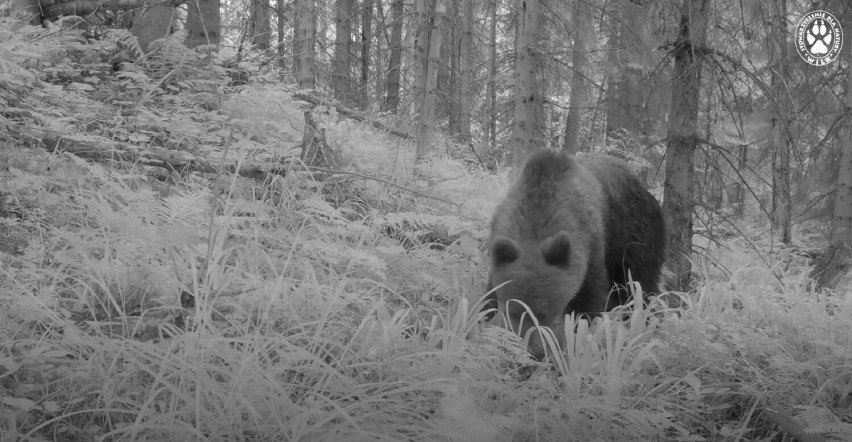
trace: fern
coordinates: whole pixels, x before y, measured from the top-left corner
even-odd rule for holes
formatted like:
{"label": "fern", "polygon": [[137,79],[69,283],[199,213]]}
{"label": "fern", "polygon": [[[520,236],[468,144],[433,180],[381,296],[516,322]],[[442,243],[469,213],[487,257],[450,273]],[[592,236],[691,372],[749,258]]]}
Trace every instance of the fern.
{"label": "fern", "polygon": [[126,30],[117,30],[118,38],[116,44],[119,50],[125,50],[130,56],[131,60],[138,61],[144,59],[145,53],[139,45],[137,37]]}
{"label": "fern", "polygon": [[437,215],[409,212],[400,212],[387,214],[378,218],[381,231],[389,237],[397,240],[408,249],[418,246],[426,245],[436,249],[442,250],[460,239],[462,232],[468,232],[481,234],[482,230],[475,227],[472,222],[462,221],[458,217],[449,215]]}

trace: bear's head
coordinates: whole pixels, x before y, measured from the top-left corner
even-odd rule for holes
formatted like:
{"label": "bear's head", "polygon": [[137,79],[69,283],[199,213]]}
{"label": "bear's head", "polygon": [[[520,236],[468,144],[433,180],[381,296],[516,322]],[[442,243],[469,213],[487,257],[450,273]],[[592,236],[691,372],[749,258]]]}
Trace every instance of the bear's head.
{"label": "bear's head", "polygon": [[[509,319],[509,328],[525,338],[536,322],[539,326],[548,327],[555,333],[560,346],[564,346],[564,314],[567,306],[580,290],[583,285],[588,265],[587,245],[579,238],[572,238],[568,231],[562,230],[542,240],[524,239],[515,240],[506,236],[494,236],[490,249],[490,265],[489,284],[494,287],[499,310]],[[529,337],[530,352],[541,361],[546,352],[540,333],[533,331]]]}

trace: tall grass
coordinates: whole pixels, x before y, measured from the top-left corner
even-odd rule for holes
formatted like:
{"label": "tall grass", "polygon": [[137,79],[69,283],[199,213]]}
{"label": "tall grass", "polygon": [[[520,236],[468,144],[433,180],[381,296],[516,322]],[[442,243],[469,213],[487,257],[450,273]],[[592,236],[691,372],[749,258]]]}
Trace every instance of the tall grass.
{"label": "tall grass", "polygon": [[849,437],[852,405],[852,302],[847,294],[815,293],[798,272],[767,268],[744,252],[719,250],[717,260],[738,263],[735,273],[725,276],[704,265],[697,293],[666,295],[679,300],[675,309],[656,299],[647,308],[639,302],[592,322],[566,317],[565,349],[557,349],[552,332],[544,331],[552,355],[546,364],[530,360],[520,336],[482,321],[482,266],[468,249],[403,248],[384,235],[373,211],[354,218],[322,199],[322,184],[294,173],[262,187],[240,190],[233,180],[214,193],[207,182],[189,178],[164,191],[149,190],[136,169],[113,171],[68,158],[53,165],[51,181],[22,165],[21,177],[8,183],[6,192],[37,207],[19,221],[0,220],[20,236],[6,239],[0,278],[0,433],[3,440],[449,440],[457,441],[770,439],[780,433]]}

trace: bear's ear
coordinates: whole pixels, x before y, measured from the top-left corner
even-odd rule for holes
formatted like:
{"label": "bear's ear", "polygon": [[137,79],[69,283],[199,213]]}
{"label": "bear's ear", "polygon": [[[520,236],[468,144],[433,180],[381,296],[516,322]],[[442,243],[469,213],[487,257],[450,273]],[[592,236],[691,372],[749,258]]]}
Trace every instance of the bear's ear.
{"label": "bear's ear", "polygon": [[491,245],[491,254],[494,265],[498,266],[508,264],[510,264],[518,259],[519,255],[519,250],[517,244],[509,238],[500,236],[501,237],[496,237]]}
{"label": "bear's ear", "polygon": [[544,240],[540,246],[540,250],[545,261],[548,265],[560,267],[567,267],[570,260],[570,249],[571,251],[570,239],[566,231],[561,231],[556,234]]}

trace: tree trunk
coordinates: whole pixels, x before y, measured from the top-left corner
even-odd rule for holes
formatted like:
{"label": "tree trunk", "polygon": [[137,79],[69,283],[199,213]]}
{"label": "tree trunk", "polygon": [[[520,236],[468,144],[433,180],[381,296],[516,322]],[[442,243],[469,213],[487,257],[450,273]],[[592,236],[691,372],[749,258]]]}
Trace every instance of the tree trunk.
{"label": "tree trunk", "polygon": [[648,126],[648,114],[643,97],[648,95],[646,88],[652,84],[647,75],[644,67],[649,61],[649,28],[647,23],[652,23],[650,2],[632,1],[611,2],[611,22],[612,36],[607,44],[607,70],[608,74],[606,96],[606,143],[622,138],[624,130],[630,135],[644,135],[650,130]]}
{"label": "tree trunk", "polygon": [[[282,69],[286,67],[286,53],[284,49],[284,36],[285,28],[284,24],[285,16],[285,4],[284,0],[276,0],[276,12],[277,20],[276,18],[277,41],[276,50],[278,57],[278,66]],[[295,21],[293,25],[295,29]]]}
{"label": "tree trunk", "polygon": [[424,85],[421,98],[419,117],[419,125],[416,143],[415,164],[420,163],[426,156],[432,144],[434,132],[434,117],[436,98],[438,65],[440,61],[440,53],[442,37],[441,29],[445,16],[443,0],[434,0],[433,8],[434,16],[433,25],[429,33],[430,37],[428,44],[428,58],[425,64],[426,71]]}
{"label": "tree trunk", "polygon": [[497,59],[496,31],[497,17],[497,0],[490,0],[489,5],[489,13],[490,17],[489,24],[489,53],[487,83],[487,107],[486,111],[487,119],[487,134],[489,142],[492,146],[496,145],[496,81]]}
{"label": "tree trunk", "polygon": [[[724,197],[724,192],[725,186],[721,170],[714,164],[708,164],[707,169],[710,173],[708,179],[706,196],[708,206],[714,210],[718,211],[722,208]],[[716,156],[713,156],[707,159],[714,162],[718,160]]]}
{"label": "tree trunk", "polygon": [[299,89],[314,89],[316,85],[315,78],[315,55],[316,23],[315,0],[296,0],[294,15],[294,34],[293,38],[294,46],[294,71],[298,84]]}
{"label": "tree trunk", "polygon": [[459,44],[460,36],[456,24],[458,13],[458,0],[443,0],[446,11],[445,15],[447,19],[442,22],[442,27],[437,30],[448,38],[443,38],[438,64],[436,104],[435,117],[437,121],[448,120],[449,134],[455,136],[458,132],[459,109],[456,102],[458,88],[458,82],[455,77],[458,71],[459,61]]}
{"label": "tree trunk", "polygon": [[701,72],[703,53],[692,47],[703,47],[705,43],[709,0],[683,0],[680,27],[675,50],[675,70],[672,83],[672,102],[668,128],[663,210],[667,229],[667,268],[673,272],[675,277],[671,288],[682,291],[688,291],[691,283],[691,258],[694,197],[694,165],[698,136],[698,120]]}
{"label": "tree trunk", "polygon": [[186,23],[187,35],[186,45],[190,47],[194,47],[202,45],[210,45],[218,47],[220,36],[220,0],[192,0],[187,3],[187,21]]}
{"label": "tree trunk", "polygon": [[537,90],[538,99],[531,103],[533,107],[535,125],[533,129],[535,142],[532,149],[538,149],[548,147],[548,135],[547,128],[550,128],[549,114],[545,106],[547,99],[547,94],[550,76],[545,70],[546,65],[545,60],[546,54],[549,54],[551,50],[548,24],[549,20],[544,11],[548,11],[546,0],[536,0],[539,13],[538,19],[536,23],[536,35],[534,43],[533,60],[534,58]]}
{"label": "tree trunk", "polygon": [[514,175],[518,174],[521,166],[529,154],[538,148],[543,147],[543,139],[540,129],[541,121],[536,119],[540,116],[537,110],[543,100],[539,90],[538,77],[540,64],[537,60],[540,56],[536,41],[539,35],[539,0],[519,0],[518,5],[519,20],[517,33],[514,99],[514,121],[512,139],[513,154],[512,162]]}
{"label": "tree trunk", "polygon": [[252,9],[253,13],[252,20],[253,25],[252,42],[254,46],[261,50],[265,50],[269,49],[270,35],[270,6],[268,0],[254,0],[252,3]]}
{"label": "tree trunk", "polygon": [[[733,208],[733,214],[737,217],[742,217],[744,214],[745,188],[744,183],[737,181],[731,185],[729,195],[729,202]],[[744,144],[739,146],[738,151],[738,162],[737,167],[740,174],[744,174],[747,167],[747,145]]]}
{"label": "tree trunk", "polygon": [[586,78],[589,77],[587,52],[589,47],[589,43],[595,38],[594,33],[593,18],[590,12],[585,9],[585,0],[575,0],[574,11],[574,45],[572,57],[572,73],[570,97],[570,106],[566,120],[566,125],[562,145],[564,151],[574,154],[579,150],[579,137],[581,116],[588,104],[589,88]]}
{"label": "tree trunk", "polygon": [[459,90],[460,112],[460,127],[459,129],[460,141],[467,144],[471,142],[471,105],[473,101],[472,91],[473,75],[473,55],[474,57],[473,43],[474,4],[472,0],[466,0],[464,7],[464,13],[462,27],[461,43],[460,78],[461,82]]}
{"label": "tree trunk", "polygon": [[169,3],[157,3],[142,9],[143,13],[138,17],[134,19],[130,31],[137,39],[140,47],[143,51],[147,52],[150,43],[157,39],[162,38],[169,34],[171,26],[174,9]]}
{"label": "tree trunk", "polygon": [[[462,33],[459,27],[457,18],[461,11],[459,7],[459,0],[447,0],[449,5],[448,10],[448,17],[449,29],[445,34],[450,36],[449,41],[443,43],[443,47],[448,48],[446,52],[449,63],[441,63],[443,68],[445,64],[449,64],[449,69],[439,70],[439,93],[447,109],[449,134],[456,140],[460,139],[461,125],[461,83],[460,79],[461,69],[461,47]],[[442,74],[445,76],[446,87],[441,91]],[[437,115],[441,116],[440,111]]]}
{"label": "tree trunk", "polygon": [[849,281],[846,277],[852,267],[852,248],[847,242],[831,242],[816,261],[809,277],[815,280],[817,289],[827,289],[848,288]]}
{"label": "tree trunk", "polygon": [[[597,100],[592,107],[591,121],[589,131],[589,139],[590,145],[604,145],[606,141],[606,105],[607,93],[602,91],[597,94]],[[608,90],[608,86],[604,86],[604,90]]]}
{"label": "tree trunk", "polygon": [[791,120],[789,114],[792,105],[789,99],[789,92],[786,87],[789,82],[787,52],[786,0],[773,0],[773,14],[771,27],[772,31],[768,34],[771,58],[774,63],[774,67],[771,71],[771,88],[776,99],[776,108],[772,118],[773,137],[772,214],[772,227],[785,245],[791,241],[791,215],[790,158],[790,148],[792,141],[790,133]]}
{"label": "tree trunk", "polygon": [[[839,135],[841,139],[841,148],[837,184],[834,207],[832,217],[832,227],[829,245],[815,264],[810,276],[816,281],[817,288],[848,290],[849,279],[847,275],[852,267],[852,75],[847,74],[847,89],[845,95],[844,115],[845,123]],[[852,55],[847,51],[843,51],[840,56],[845,58],[847,63],[852,62]]]}
{"label": "tree trunk", "polygon": [[393,17],[391,34],[389,63],[387,89],[387,97],[382,110],[397,113],[400,100],[400,76],[402,45],[403,0],[394,0],[392,6],[392,13]]}
{"label": "tree trunk", "polygon": [[383,75],[385,71],[381,68],[384,64],[387,53],[387,46],[382,45],[388,43],[388,35],[384,32],[380,32],[379,29],[385,30],[387,27],[382,1],[380,0],[375,0],[375,17],[376,21],[374,25],[377,29],[376,31],[375,46],[373,50],[375,56],[373,61],[375,74],[373,78],[374,85],[373,92],[374,92],[373,101],[376,105],[376,110],[383,109],[386,90],[386,84]]}
{"label": "tree trunk", "polygon": [[[831,242],[842,243],[852,247],[852,74],[847,74],[847,89],[845,97],[845,104],[844,115],[846,122],[841,145],[841,152],[838,178],[832,222]],[[843,56],[852,60],[848,50],[843,52]]]}
{"label": "tree trunk", "polygon": [[420,112],[420,106],[422,102],[423,93],[426,80],[428,60],[428,54],[429,34],[432,26],[431,13],[434,0],[415,0],[415,5],[416,11],[415,15],[416,35],[415,33],[413,60],[414,76],[414,80],[412,90],[412,95],[418,107],[416,112]]}
{"label": "tree trunk", "polygon": [[620,2],[614,2],[609,7],[609,14],[612,22],[609,27],[610,35],[606,45],[606,70],[607,74],[605,96],[606,116],[605,143],[609,145],[614,135],[621,129],[628,127],[628,122],[626,121],[625,102],[624,98],[626,85],[626,78],[622,61],[622,36],[624,32],[624,21],[620,10],[624,7]]}
{"label": "tree trunk", "polygon": [[361,21],[361,67],[360,86],[359,109],[366,110],[368,106],[369,88],[369,77],[370,51],[372,35],[372,30],[373,0],[364,0],[362,8]]}
{"label": "tree trunk", "polygon": [[[772,157],[773,167],[772,184],[773,188],[772,197],[772,227],[781,242],[788,244],[791,240],[791,221],[790,212],[791,208],[790,187],[790,138],[783,122],[784,117],[774,116],[772,119],[774,148]],[[786,110],[780,112],[786,114]]]}
{"label": "tree trunk", "polygon": [[349,89],[350,83],[350,75],[352,21],[351,17],[353,0],[336,0],[335,39],[335,47],[332,80],[333,97],[342,104],[348,104],[351,98]]}

